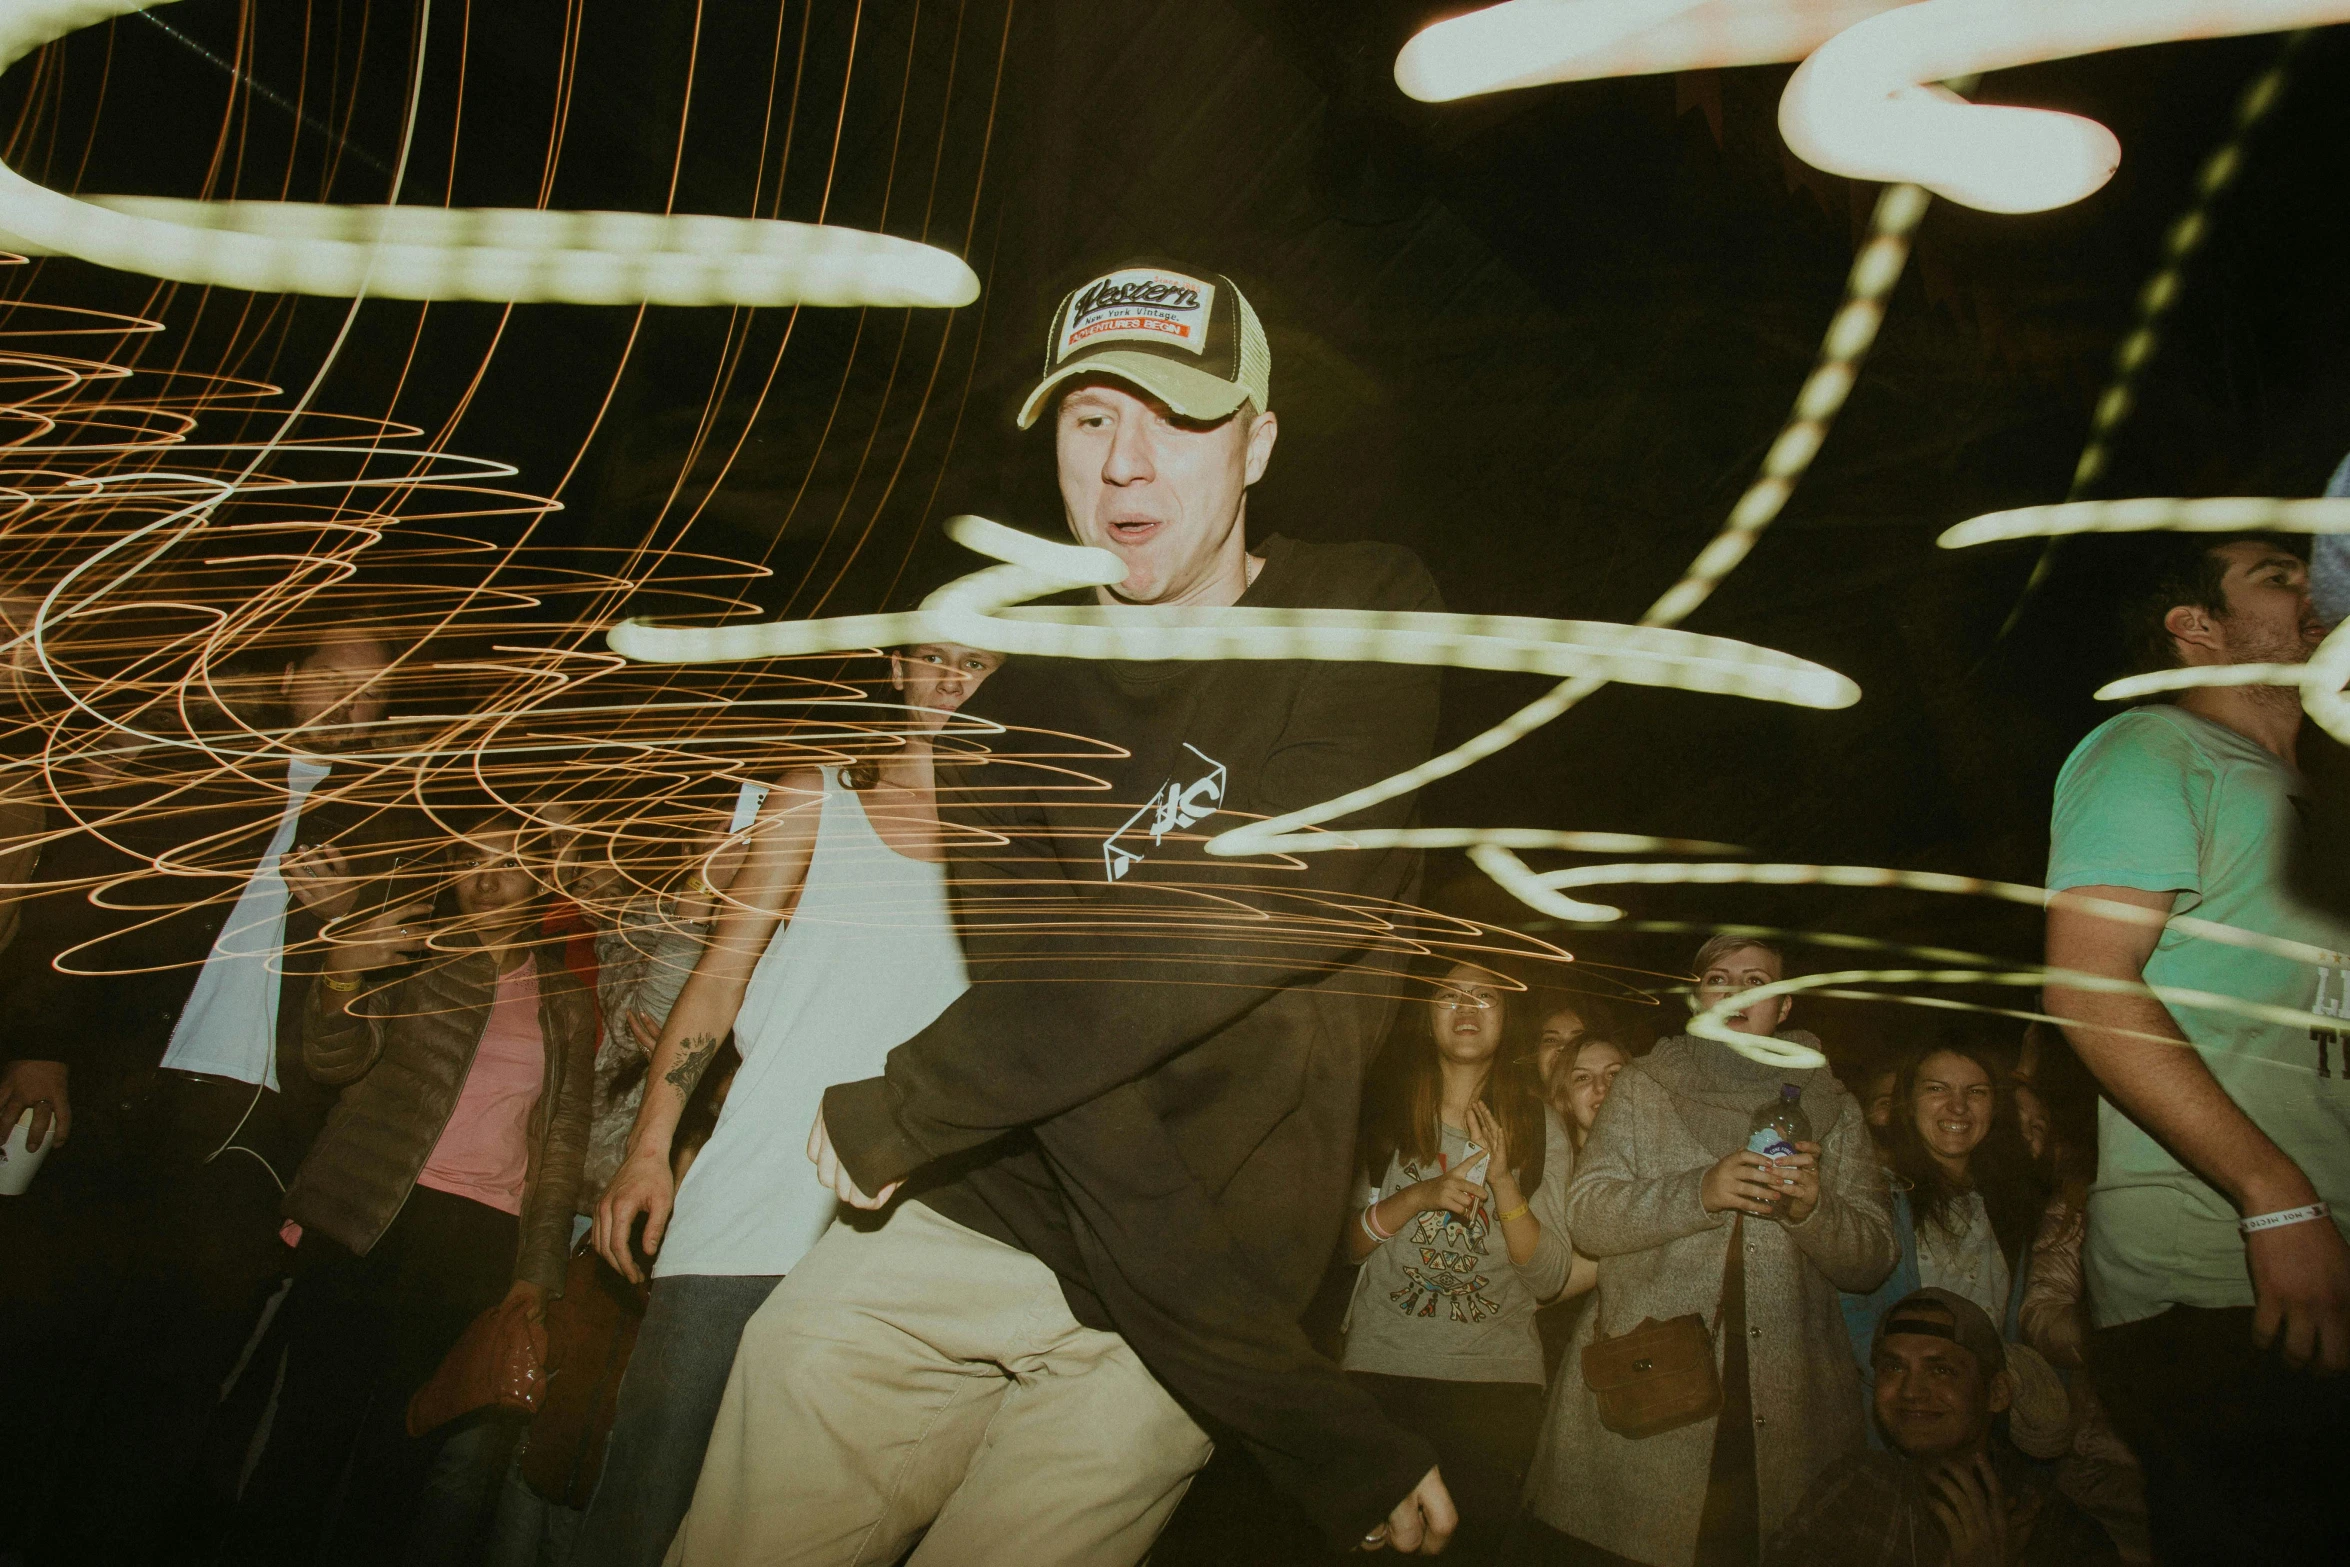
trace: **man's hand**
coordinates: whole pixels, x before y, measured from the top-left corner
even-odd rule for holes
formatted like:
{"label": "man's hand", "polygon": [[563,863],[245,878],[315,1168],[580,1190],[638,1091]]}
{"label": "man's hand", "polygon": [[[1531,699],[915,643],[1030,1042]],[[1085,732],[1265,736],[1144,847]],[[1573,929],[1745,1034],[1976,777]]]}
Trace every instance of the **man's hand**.
{"label": "man's hand", "polygon": [[1771,1163],[1760,1154],[1742,1148],[1723,1157],[1708,1170],[1701,1187],[1701,1204],[1707,1213],[1730,1211],[1767,1216],[1773,1215],[1772,1198],[1784,1190],[1771,1174]]}
{"label": "man's hand", "polygon": [[598,1203],[593,1226],[594,1246],[603,1259],[631,1284],[645,1282],[630,1249],[630,1234],[638,1216],[645,1218],[643,1249],[647,1255],[656,1255],[674,1210],[675,1184],[667,1159],[648,1152],[628,1155],[614,1175]]}
{"label": "man's hand", "polygon": [[501,1309],[519,1302],[525,1306],[527,1315],[534,1323],[544,1323],[548,1291],[544,1285],[528,1280],[515,1280],[501,1304]]}
{"label": "man's hand", "polygon": [[1363,1550],[1375,1551],[1391,1547],[1401,1554],[1437,1554],[1443,1551],[1458,1526],[1458,1514],[1437,1468],[1432,1468],[1404,1500],[1391,1511],[1385,1524],[1374,1530],[1362,1543]]}
{"label": "man's hand", "polygon": [[1814,1142],[1796,1142],[1794,1156],[1770,1165],[1769,1174],[1779,1193],[1783,1204],[1779,1214],[1787,1223],[1802,1224],[1815,1211],[1820,1197],[1819,1168],[1820,1145]]}
{"label": "man's hand", "polygon": [[1949,1567],[2005,1567],[2008,1561],[2007,1512],[2003,1491],[1988,1459],[1980,1454],[1970,1459],[1943,1463],[1929,1472],[1928,1504],[1942,1523],[1950,1543]]}
{"label": "man's hand", "polygon": [[68,1085],[69,1069],[66,1063],[49,1060],[14,1060],[0,1071],[0,1138],[4,1138],[28,1109],[32,1112],[26,1143],[27,1152],[39,1150],[53,1131],[56,1145],[63,1146],[70,1134],[72,1119]]}
{"label": "man's hand", "polygon": [[347,858],[332,846],[318,845],[288,853],[280,859],[279,873],[289,890],[308,910],[327,920],[341,919],[350,914],[363,878],[352,873]]}
{"label": "man's hand", "polygon": [[[2312,1204],[2318,1195],[2304,1172],[2224,1090],[2164,1005],[2150,996],[2065,988],[2053,976],[2046,990],[2046,1009],[2065,1021],[2067,1037],[2115,1104],[2248,1216]],[[2246,1238],[2246,1262],[2255,1289],[2254,1340],[2263,1350],[2276,1344],[2287,1364],[2335,1374],[2350,1364],[2350,1254],[2331,1221],[2314,1221],[2255,1232]],[[2139,982],[2176,896],[2103,885],[2077,888],[2050,901],[2047,928],[2048,967]],[[2135,921],[2091,912],[2080,901],[2137,907],[2144,917]]]}
{"label": "man's hand", "polygon": [[867,1196],[840,1162],[832,1145],[820,1110],[811,1130],[806,1149],[808,1157],[816,1165],[818,1182],[829,1188],[843,1204],[865,1210],[878,1210],[886,1204],[903,1182],[892,1182],[875,1195]]}
{"label": "man's hand", "polygon": [[2350,1251],[2331,1219],[2320,1219],[2253,1232],[2246,1240],[2247,1259],[2257,1299],[2252,1332],[2261,1350],[2277,1345],[2286,1364],[2296,1369],[2312,1368],[2324,1376],[2350,1369]]}

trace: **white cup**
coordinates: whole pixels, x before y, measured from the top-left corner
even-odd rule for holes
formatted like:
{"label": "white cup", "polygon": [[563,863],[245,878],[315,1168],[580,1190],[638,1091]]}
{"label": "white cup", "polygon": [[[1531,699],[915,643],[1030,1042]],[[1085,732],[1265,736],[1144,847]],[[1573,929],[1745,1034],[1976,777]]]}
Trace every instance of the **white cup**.
{"label": "white cup", "polygon": [[54,1122],[39,1150],[27,1150],[33,1110],[28,1107],[10,1130],[4,1144],[0,1144],[0,1196],[22,1195],[27,1189],[56,1141]]}

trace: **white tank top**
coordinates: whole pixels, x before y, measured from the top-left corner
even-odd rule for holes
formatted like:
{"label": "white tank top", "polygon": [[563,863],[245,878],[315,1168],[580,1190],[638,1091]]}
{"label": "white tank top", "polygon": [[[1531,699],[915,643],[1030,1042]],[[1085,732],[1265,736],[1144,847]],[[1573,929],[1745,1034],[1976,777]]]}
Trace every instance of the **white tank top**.
{"label": "white tank top", "polygon": [[813,1245],[834,1215],[835,1199],[817,1180],[804,1146],[827,1086],[879,1075],[888,1051],[926,1026],[967,987],[964,963],[946,908],[946,866],[913,859],[890,849],[868,821],[858,794],[842,786],[836,770],[826,767],[817,833],[800,900],[756,964],[734,1026],[743,1061],[713,1133],[678,1190],[672,1223],[655,1260],[654,1275],[782,1275]]}

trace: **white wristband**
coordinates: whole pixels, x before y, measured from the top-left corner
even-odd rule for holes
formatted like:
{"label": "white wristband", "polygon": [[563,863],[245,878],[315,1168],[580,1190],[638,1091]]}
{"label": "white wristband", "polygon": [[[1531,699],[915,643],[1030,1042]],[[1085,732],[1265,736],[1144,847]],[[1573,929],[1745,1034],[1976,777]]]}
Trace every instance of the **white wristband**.
{"label": "white wristband", "polygon": [[2239,1232],[2248,1236],[2256,1232],[2330,1217],[2330,1207],[2321,1201],[2304,1206],[2246,1217],[2238,1221]]}

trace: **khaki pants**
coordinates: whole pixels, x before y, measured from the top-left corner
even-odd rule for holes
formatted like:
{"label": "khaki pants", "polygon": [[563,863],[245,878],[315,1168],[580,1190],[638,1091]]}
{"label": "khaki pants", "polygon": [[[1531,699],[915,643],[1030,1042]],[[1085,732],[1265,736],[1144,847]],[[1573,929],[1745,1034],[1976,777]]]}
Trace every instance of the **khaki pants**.
{"label": "khaki pants", "polygon": [[908,1567],[1127,1567],[1142,1561],[1212,1446],[1118,1334],[1085,1328],[1070,1315],[1056,1276],[1037,1259],[908,1201],[874,1232],[835,1223],[746,1326],[691,1508],[666,1558],[671,1567],[859,1567],[892,1563],[919,1538]]}

